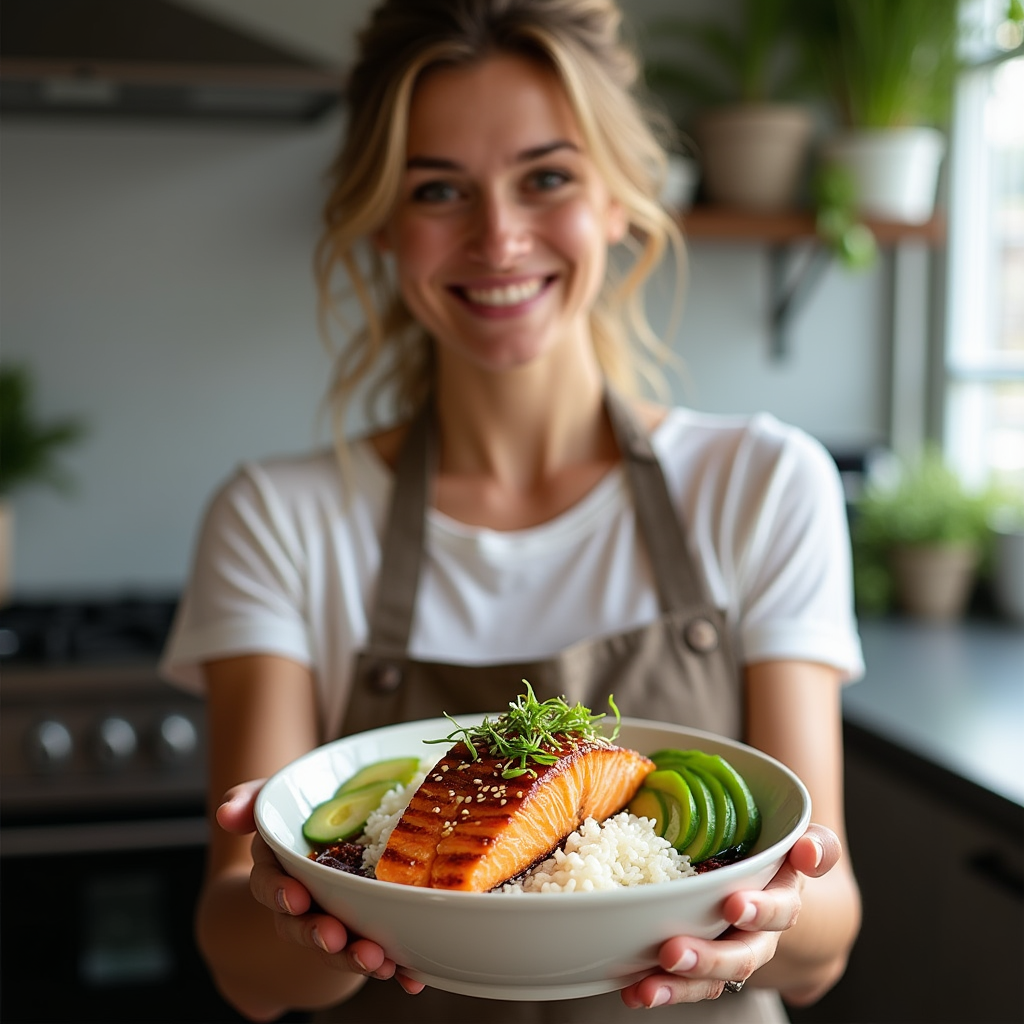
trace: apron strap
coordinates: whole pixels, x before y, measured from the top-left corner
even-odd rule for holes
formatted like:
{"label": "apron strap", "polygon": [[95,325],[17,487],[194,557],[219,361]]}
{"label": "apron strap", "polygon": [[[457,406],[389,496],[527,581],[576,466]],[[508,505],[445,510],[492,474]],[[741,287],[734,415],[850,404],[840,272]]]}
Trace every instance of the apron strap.
{"label": "apron strap", "polygon": [[368,640],[370,647],[405,654],[408,650],[424,548],[430,483],[436,466],[436,421],[433,396],[431,394],[409,425],[395,466],[393,490],[382,545],[382,561],[370,619]]}
{"label": "apron strap", "polygon": [[644,428],[627,404],[612,388],[606,386],[605,397],[606,407],[628,476],[640,532],[647,548],[663,612],[670,612],[695,603],[710,603],[706,590],[685,538],[686,530],[681,511],[669,492],[663,472]]}
{"label": "apron strap", "polygon": [[[393,491],[382,543],[382,563],[370,619],[368,644],[371,648],[404,655],[408,650],[425,541],[430,485],[436,466],[436,417],[432,396],[410,423],[396,463]],[[687,545],[681,516],[668,490],[661,467],[641,424],[622,398],[606,386],[605,404],[625,467],[634,502],[640,534],[647,548],[663,613],[697,603],[709,604],[701,578]]]}

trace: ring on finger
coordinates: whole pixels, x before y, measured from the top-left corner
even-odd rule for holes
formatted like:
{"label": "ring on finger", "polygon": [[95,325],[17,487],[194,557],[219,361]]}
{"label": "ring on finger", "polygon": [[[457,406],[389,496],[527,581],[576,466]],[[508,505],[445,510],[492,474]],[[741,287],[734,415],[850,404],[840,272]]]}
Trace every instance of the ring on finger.
{"label": "ring on finger", "polygon": [[740,992],[744,988],[745,981],[726,981],[724,984],[724,991],[735,994]]}

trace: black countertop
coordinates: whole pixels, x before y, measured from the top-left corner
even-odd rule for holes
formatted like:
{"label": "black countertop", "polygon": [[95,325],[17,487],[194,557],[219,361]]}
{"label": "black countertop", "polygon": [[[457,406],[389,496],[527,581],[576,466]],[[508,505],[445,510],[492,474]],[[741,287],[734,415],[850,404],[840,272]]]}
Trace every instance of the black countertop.
{"label": "black countertop", "polygon": [[1006,621],[971,619],[951,624],[933,624],[904,618],[862,619],[860,626],[866,666],[865,678],[846,687],[843,697],[844,720],[857,735],[878,741],[935,773],[935,781],[944,775],[963,783],[961,795],[979,797],[1006,817],[1019,818],[1024,805],[1024,627]]}

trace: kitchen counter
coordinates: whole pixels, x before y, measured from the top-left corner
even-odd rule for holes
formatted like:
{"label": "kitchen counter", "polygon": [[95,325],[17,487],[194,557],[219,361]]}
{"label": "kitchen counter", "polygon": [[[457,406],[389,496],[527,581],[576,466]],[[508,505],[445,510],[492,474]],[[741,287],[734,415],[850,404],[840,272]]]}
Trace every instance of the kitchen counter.
{"label": "kitchen counter", "polygon": [[930,784],[951,787],[950,795],[975,804],[975,809],[1004,820],[1016,831],[1021,828],[1024,793],[1024,628],[999,620],[971,619],[953,624],[934,624],[899,618],[862,620],[860,627],[867,669],[864,678],[844,689],[843,706],[848,735],[857,744],[870,746]]}

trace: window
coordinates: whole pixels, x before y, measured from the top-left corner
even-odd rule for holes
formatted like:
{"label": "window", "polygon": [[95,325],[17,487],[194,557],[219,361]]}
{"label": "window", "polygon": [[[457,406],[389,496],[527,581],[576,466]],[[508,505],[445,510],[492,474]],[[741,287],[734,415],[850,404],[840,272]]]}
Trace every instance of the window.
{"label": "window", "polygon": [[[1019,38],[1006,38],[1017,26],[991,18],[989,38],[1017,49],[992,58],[993,49],[978,54],[975,65],[961,75],[957,92],[950,152],[950,204],[947,325],[944,367],[944,446],[951,464],[976,485],[991,479],[1024,489],[1024,116],[1024,57]],[[994,4],[979,5],[990,15]]]}

